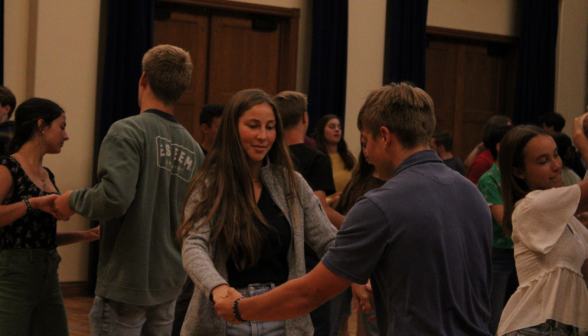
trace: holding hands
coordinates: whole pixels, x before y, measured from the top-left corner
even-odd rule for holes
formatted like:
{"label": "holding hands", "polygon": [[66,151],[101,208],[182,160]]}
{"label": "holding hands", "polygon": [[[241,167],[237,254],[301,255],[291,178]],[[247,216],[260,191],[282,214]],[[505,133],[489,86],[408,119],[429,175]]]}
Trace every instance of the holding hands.
{"label": "holding hands", "polygon": [[72,191],[70,190],[64,193],[56,198],[53,206],[55,213],[55,217],[59,220],[65,221],[70,220],[68,219],[76,213],[69,208],[68,201]]}
{"label": "holding hands", "polygon": [[54,210],[53,206],[55,199],[57,199],[58,195],[52,195],[49,195],[38,197],[29,198],[28,201],[32,209],[37,209],[49,213],[57,218],[57,216]]}
{"label": "holding hands", "polygon": [[37,209],[48,213],[52,215],[59,220],[66,221],[76,213],[68,207],[68,201],[71,191],[68,191],[61,195],[52,194],[50,195],[29,198],[28,201],[32,209]]}
{"label": "holding hands", "polygon": [[[232,324],[237,325],[242,323],[235,318],[235,313],[233,309],[234,303],[236,300],[243,297],[241,293],[234,289],[226,285],[223,285],[218,287],[213,290],[213,300],[215,303],[215,308],[218,315],[226,321]],[[215,292],[217,292],[217,296],[215,296]],[[222,292],[225,295],[221,295]]]}
{"label": "holding hands", "polygon": [[368,281],[367,285],[362,285],[354,283],[351,285],[353,294],[353,300],[355,308],[356,313],[360,308],[365,313],[372,313],[374,304],[371,283]]}

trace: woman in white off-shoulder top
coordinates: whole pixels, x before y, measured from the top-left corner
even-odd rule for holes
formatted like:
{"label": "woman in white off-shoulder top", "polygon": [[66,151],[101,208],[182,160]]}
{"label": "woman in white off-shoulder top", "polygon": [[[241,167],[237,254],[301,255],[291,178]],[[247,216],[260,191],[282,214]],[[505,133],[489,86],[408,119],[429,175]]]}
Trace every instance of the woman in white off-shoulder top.
{"label": "woman in white off-shoulder top", "polygon": [[[588,292],[585,282],[588,275],[586,268],[588,256],[588,231],[575,216],[578,211],[585,211],[588,205],[588,180],[569,187],[562,187],[562,162],[553,138],[540,128],[533,126],[519,126],[510,131],[501,142],[499,160],[504,208],[504,231],[512,235],[517,273],[520,285],[508,302],[502,314],[497,335],[584,335],[588,330]],[[581,129],[584,116],[576,119],[574,127],[576,144],[584,156],[588,156],[588,140]]]}

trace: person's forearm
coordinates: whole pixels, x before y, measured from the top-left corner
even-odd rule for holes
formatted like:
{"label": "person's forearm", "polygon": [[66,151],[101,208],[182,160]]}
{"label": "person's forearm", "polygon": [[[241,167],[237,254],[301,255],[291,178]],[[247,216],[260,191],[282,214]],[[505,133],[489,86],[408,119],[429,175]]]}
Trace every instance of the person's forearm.
{"label": "person's forearm", "polygon": [[8,205],[0,206],[0,227],[2,227],[10,224],[22,217],[26,214],[26,205],[22,202],[18,202]]}
{"label": "person's forearm", "polygon": [[340,229],[345,217],[329,206],[327,206],[326,208],[325,206],[325,211],[330,222],[338,229]]}
{"label": "person's forearm", "polygon": [[464,161],[464,166],[466,170],[470,170],[469,169],[471,165],[479,154],[482,152],[483,152],[484,148],[482,143],[480,143],[472,150]]}
{"label": "person's forearm", "polygon": [[238,304],[240,314],[242,318],[246,320],[263,321],[274,321],[290,319],[308,314],[330,298],[324,295],[324,293],[314,292],[313,294],[311,286],[305,286],[301,278],[288,282],[262,295],[241,300]]}
{"label": "person's forearm", "polygon": [[87,241],[84,231],[75,231],[73,232],[57,232],[55,241],[57,246],[62,246],[76,243],[84,241]]}
{"label": "person's forearm", "polygon": [[[27,208],[24,202],[20,201],[12,204],[0,206],[0,227],[8,225],[19,219],[27,214]],[[27,199],[32,209],[39,209],[40,204],[38,203],[41,198],[35,197]]]}

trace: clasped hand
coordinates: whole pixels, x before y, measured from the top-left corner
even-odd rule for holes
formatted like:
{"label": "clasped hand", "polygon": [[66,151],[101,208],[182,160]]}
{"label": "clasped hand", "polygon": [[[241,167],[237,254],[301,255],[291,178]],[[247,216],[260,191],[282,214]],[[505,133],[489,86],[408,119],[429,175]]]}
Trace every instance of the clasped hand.
{"label": "clasped hand", "polygon": [[66,221],[76,213],[68,207],[68,202],[71,191],[68,191],[62,195],[54,195],[54,194],[43,196],[31,198],[30,197],[29,201],[32,207],[48,213],[52,215],[59,220]]}
{"label": "clasped hand", "polygon": [[72,191],[70,190],[64,193],[56,198],[53,204],[53,208],[55,213],[55,217],[59,220],[65,221],[70,220],[68,219],[76,213],[69,208],[68,201]]}
{"label": "clasped hand", "polygon": [[236,299],[242,297],[242,294],[233,288],[226,286],[222,290],[224,291],[224,295],[219,295],[215,296],[213,291],[213,299],[215,303],[215,308],[219,316],[229,323],[237,325],[242,323],[235,319],[233,308],[234,303]]}

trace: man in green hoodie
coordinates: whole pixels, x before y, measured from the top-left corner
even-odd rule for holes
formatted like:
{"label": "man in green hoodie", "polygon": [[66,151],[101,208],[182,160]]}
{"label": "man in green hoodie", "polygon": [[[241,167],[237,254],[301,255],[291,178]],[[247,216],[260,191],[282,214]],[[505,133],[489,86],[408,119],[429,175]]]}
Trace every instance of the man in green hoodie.
{"label": "man in green hoodie", "polygon": [[173,118],[174,105],[189,86],[193,67],[188,53],[180,48],[168,45],[160,45],[148,51],[143,58],[143,73],[139,82],[139,98],[140,114],[114,123],[102,143],[98,161],[98,182],[94,187],[65,192],[54,204],[60,218],[67,218],[76,213],[93,220],[99,220],[101,229],[100,252],[95,300],[90,315],[92,334],[100,334],[103,329],[115,334],[170,335],[176,299],[186,279],[182,264],[180,247],[175,237],[180,222],[183,202],[189,182],[202,163],[204,157],[200,148],[188,132]]}

